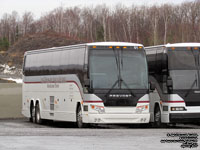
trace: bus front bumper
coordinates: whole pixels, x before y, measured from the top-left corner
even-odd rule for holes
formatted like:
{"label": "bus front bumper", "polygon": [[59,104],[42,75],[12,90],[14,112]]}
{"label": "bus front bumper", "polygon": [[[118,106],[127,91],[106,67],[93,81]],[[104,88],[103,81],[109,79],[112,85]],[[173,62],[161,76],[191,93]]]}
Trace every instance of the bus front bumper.
{"label": "bus front bumper", "polygon": [[86,123],[103,124],[134,124],[149,123],[150,119],[150,113],[145,113],[147,114],[84,114],[83,117],[83,122]]}
{"label": "bus front bumper", "polygon": [[200,122],[200,113],[170,113],[169,116],[170,123],[189,123]]}

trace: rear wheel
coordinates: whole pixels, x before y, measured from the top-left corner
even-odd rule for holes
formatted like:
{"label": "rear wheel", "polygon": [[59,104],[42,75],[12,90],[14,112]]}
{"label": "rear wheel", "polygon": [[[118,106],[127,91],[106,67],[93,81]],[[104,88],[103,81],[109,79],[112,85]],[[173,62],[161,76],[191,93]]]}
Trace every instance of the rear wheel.
{"label": "rear wheel", "polygon": [[39,103],[36,104],[35,113],[35,122],[38,124],[42,124],[42,121],[40,111]]}
{"label": "rear wheel", "polygon": [[36,117],[35,116],[35,109],[34,105],[31,105],[30,110],[30,121],[34,123],[35,123],[36,118],[35,120]]}

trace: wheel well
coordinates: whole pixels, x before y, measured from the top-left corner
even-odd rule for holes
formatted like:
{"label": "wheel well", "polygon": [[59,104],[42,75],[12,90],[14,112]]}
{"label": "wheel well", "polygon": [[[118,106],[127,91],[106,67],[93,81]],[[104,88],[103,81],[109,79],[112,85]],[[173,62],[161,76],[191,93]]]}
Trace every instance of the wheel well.
{"label": "wheel well", "polygon": [[160,110],[160,107],[158,103],[155,103],[154,110],[154,114],[156,109],[158,107]]}
{"label": "wheel well", "polygon": [[81,106],[80,102],[79,101],[77,104],[76,110],[76,114],[78,111],[79,106]]}
{"label": "wheel well", "polygon": [[30,115],[32,110],[32,109],[34,105],[33,99],[32,101],[31,99],[30,108]]}
{"label": "wheel well", "polygon": [[39,101],[37,99],[35,106],[40,103],[39,102]]}
{"label": "wheel well", "polygon": [[30,105],[30,111],[31,109],[34,105],[34,103],[32,99]]}

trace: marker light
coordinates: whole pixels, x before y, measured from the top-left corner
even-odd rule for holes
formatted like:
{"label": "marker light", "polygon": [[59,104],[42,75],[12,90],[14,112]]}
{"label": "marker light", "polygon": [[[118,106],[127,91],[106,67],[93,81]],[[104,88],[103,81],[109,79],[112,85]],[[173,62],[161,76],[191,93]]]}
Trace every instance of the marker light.
{"label": "marker light", "polygon": [[185,107],[171,107],[171,111],[186,111]]}
{"label": "marker light", "polygon": [[141,49],[144,47],[140,46],[137,48]]}
{"label": "marker light", "polygon": [[93,46],[93,48],[96,48],[96,46]]}
{"label": "marker light", "polygon": [[191,50],[191,48],[189,47],[187,47],[187,50]]}
{"label": "marker light", "polygon": [[116,48],[120,48],[118,45]]}
{"label": "marker light", "polygon": [[175,50],[175,47],[170,48],[173,50]]}
{"label": "marker light", "polygon": [[114,48],[111,46],[109,46],[109,48]]}
{"label": "marker light", "polygon": [[126,49],[128,47],[125,46],[122,48]]}
{"label": "marker light", "polygon": [[198,50],[198,47],[194,47],[194,50]]}
{"label": "marker light", "polygon": [[95,106],[93,105],[90,106],[92,107],[90,108],[95,109]]}

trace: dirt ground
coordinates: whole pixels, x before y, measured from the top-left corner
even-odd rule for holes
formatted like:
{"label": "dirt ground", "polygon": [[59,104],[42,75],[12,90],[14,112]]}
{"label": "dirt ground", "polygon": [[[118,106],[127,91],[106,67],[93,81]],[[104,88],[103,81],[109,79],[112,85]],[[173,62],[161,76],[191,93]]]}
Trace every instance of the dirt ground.
{"label": "dirt ground", "polygon": [[9,118],[21,118],[23,117],[21,113],[22,97],[22,86],[21,84],[11,83],[0,83],[0,119]]}

